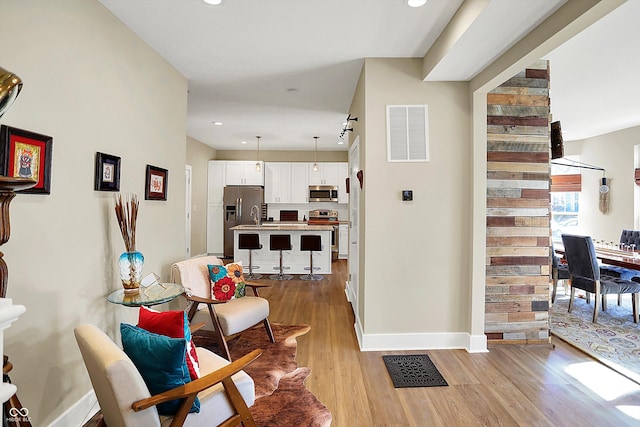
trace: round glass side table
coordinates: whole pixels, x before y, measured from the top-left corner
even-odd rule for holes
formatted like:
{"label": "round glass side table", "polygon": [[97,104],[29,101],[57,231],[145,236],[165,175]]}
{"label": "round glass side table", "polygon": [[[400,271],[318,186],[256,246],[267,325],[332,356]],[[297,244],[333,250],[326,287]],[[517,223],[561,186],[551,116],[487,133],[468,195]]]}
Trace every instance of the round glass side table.
{"label": "round glass side table", "polygon": [[147,287],[140,287],[139,293],[134,295],[125,295],[124,289],[120,289],[110,294],[107,298],[109,302],[131,307],[138,307],[142,305],[149,306],[165,303],[170,301],[183,293],[184,289],[182,285],[173,283],[155,283]]}

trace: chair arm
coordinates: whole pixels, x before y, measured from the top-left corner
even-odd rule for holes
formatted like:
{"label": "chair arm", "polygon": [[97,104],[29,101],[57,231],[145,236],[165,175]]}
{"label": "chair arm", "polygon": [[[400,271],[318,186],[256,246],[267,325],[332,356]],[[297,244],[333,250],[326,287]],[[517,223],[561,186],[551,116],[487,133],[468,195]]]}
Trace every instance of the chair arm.
{"label": "chair arm", "polygon": [[245,282],[245,286],[250,287],[253,293],[256,297],[260,297],[258,290],[260,288],[264,288],[272,286],[269,284],[260,284],[252,282]]}
{"label": "chair arm", "polygon": [[194,332],[196,332],[206,326],[206,323],[204,322],[200,322],[200,323],[188,326],[190,327],[190,331],[193,335]]}
{"label": "chair arm", "polygon": [[190,296],[185,294],[185,298],[189,301],[206,304],[217,304],[226,303],[226,301],[213,300],[213,299],[206,298],[195,296],[194,295]]}
{"label": "chair arm", "polygon": [[256,359],[262,354],[262,350],[257,349],[229,364],[200,378],[186,384],[156,395],[134,402],[131,407],[136,412],[142,411],[158,404],[173,400],[186,398],[177,413],[176,418],[184,412],[184,419],[195,399],[197,393],[225,380],[240,371],[245,367]]}

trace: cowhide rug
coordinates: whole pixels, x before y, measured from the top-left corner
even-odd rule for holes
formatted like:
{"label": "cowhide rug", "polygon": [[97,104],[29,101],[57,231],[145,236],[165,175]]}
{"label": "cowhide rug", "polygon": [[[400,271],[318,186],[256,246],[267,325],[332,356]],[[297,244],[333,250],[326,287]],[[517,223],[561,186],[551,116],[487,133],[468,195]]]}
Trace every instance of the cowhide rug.
{"label": "cowhide rug", "polygon": [[[325,427],[331,424],[332,416],[329,410],[303,385],[310,372],[308,367],[299,367],[295,358],[297,347],[296,338],[310,332],[310,325],[285,325],[276,323],[271,325],[276,343],[271,343],[262,324],[244,332],[228,342],[231,356],[234,360],[255,349],[263,349],[263,354],[243,370],[253,378],[255,384],[256,400],[250,410],[258,426],[265,427],[285,426],[290,427]],[[216,347],[206,346],[215,352]],[[196,341],[196,345],[204,345]]]}

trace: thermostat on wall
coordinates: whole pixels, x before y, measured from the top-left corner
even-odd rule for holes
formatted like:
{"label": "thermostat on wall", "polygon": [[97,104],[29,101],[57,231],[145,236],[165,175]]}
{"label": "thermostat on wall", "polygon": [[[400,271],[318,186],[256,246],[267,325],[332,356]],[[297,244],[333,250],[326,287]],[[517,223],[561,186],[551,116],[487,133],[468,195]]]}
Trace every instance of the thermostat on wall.
{"label": "thermostat on wall", "polygon": [[402,190],[402,200],[405,201],[412,201],[413,199],[413,194],[412,190]]}

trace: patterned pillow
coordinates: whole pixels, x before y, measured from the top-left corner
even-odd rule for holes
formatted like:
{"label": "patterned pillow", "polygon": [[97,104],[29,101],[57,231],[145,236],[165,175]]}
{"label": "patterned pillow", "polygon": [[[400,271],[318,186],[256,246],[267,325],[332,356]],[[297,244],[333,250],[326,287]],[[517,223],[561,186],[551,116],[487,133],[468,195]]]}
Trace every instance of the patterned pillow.
{"label": "patterned pillow", "polygon": [[186,361],[191,380],[200,379],[199,364],[195,346],[193,343],[186,312],[177,310],[160,312],[141,305],[139,312],[139,317],[137,326],[149,332],[166,336],[172,338],[185,338],[187,343]]}
{"label": "patterned pillow", "polygon": [[211,293],[212,299],[220,301],[228,301],[235,298],[245,297],[245,281],[241,262],[234,262],[223,266],[219,265],[207,265],[211,284]]}

